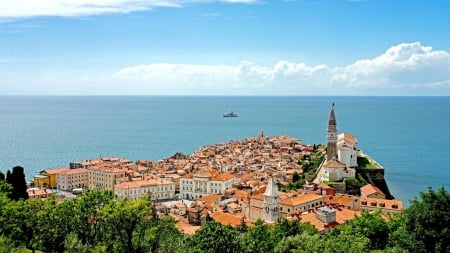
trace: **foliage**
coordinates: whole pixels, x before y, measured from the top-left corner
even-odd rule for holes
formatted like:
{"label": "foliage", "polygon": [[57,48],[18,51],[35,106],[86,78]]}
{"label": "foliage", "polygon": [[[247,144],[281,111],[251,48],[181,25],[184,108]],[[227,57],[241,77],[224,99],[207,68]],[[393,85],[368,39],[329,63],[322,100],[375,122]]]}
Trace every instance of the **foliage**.
{"label": "foliage", "polygon": [[380,211],[377,211],[373,213],[369,213],[366,211],[362,211],[361,215],[352,220],[347,224],[337,227],[330,233],[337,237],[341,237],[346,235],[355,237],[362,236],[366,237],[369,241],[368,247],[371,249],[384,249],[388,242],[389,232],[389,228]]}
{"label": "foliage", "polygon": [[364,212],[358,217],[343,225],[337,227],[325,234],[319,234],[312,225],[282,218],[275,224],[265,224],[260,220],[250,227],[242,226],[234,228],[213,222],[209,222],[192,236],[186,236],[180,233],[175,226],[175,219],[165,216],[159,218],[150,199],[145,197],[135,201],[114,199],[111,192],[88,191],[74,199],[59,203],[56,198],[20,200],[12,200],[7,197],[9,184],[0,181],[0,252],[28,252],[32,251],[57,252],[155,252],[163,253],[176,252],[313,252],[388,252],[392,253],[415,252],[450,252],[450,237],[448,225],[450,221],[450,194],[442,188],[435,192],[431,188],[425,193],[420,193],[420,199],[413,200],[411,206],[402,213],[387,216],[379,212],[370,213]]}
{"label": "foliage", "polygon": [[26,181],[25,179],[24,168],[19,166],[17,166],[13,168],[12,173],[8,170],[7,172],[6,181],[10,184],[12,185],[12,192],[10,196],[13,200],[26,199],[28,198]]}
{"label": "foliage", "polygon": [[222,226],[221,224],[214,222],[207,222],[204,227],[200,229],[187,241],[188,251],[193,252],[211,253],[220,252],[228,253],[235,252],[241,252],[239,243],[238,238],[238,232],[230,226]]}
{"label": "foliage", "polygon": [[401,219],[397,220],[396,228],[397,230],[393,232],[394,244],[398,245],[410,251],[419,252],[450,252],[450,229],[448,225],[450,222],[450,194],[442,187],[438,191],[434,191],[430,187],[426,193],[420,193],[421,200],[415,199],[412,202],[410,207],[404,211]]}
{"label": "foliage", "polygon": [[357,159],[357,163],[359,168],[364,169],[374,169],[378,168],[378,166],[370,161],[368,158],[362,156],[358,156]]}
{"label": "foliage", "polygon": [[355,178],[350,177],[345,179],[346,189],[346,191],[352,191],[359,190],[363,185],[364,187],[364,183]]}

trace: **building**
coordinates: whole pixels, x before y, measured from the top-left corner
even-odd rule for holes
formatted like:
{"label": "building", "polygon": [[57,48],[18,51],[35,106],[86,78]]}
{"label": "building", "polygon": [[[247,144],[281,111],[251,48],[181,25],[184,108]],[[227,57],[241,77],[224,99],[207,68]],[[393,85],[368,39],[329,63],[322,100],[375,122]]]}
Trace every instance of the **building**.
{"label": "building", "polygon": [[324,196],[311,193],[306,193],[304,194],[296,194],[289,198],[284,199],[280,201],[280,211],[282,216],[286,217],[292,212],[303,212],[325,205]]}
{"label": "building", "polygon": [[372,211],[377,210],[381,210],[382,212],[393,213],[401,212],[403,210],[403,206],[402,201],[393,199],[393,200],[382,199],[376,198],[371,198],[361,197],[361,209],[363,210]]}
{"label": "building", "polygon": [[345,164],[339,161],[335,160],[330,160],[332,161],[328,161],[323,164],[323,173],[321,177],[321,182],[330,181],[334,182],[341,181],[346,178],[355,178],[356,170],[352,168],[347,168]]}
{"label": "building", "polygon": [[162,179],[155,179],[145,178],[140,180],[118,183],[120,184],[115,185],[114,192],[116,197],[120,198],[136,200],[145,195],[151,196],[152,200],[157,201],[175,198],[175,186],[174,182]]}
{"label": "building", "polygon": [[84,169],[69,169],[71,170],[66,170],[59,173],[58,172],[57,179],[57,185],[58,189],[68,191],[70,191],[77,188],[87,188],[88,186],[88,170]]}
{"label": "building", "polygon": [[50,188],[56,188],[57,186],[57,175],[62,172],[69,170],[69,168],[55,168],[53,169],[49,169],[43,170],[38,174],[40,175],[35,176],[33,182],[35,187]]}
{"label": "building", "polygon": [[180,177],[180,197],[184,199],[195,199],[200,198],[203,196],[214,194],[224,194],[226,189],[230,188],[237,180],[235,176],[229,173],[220,173],[214,169],[210,171],[202,171],[196,174],[188,174],[184,176]]}
{"label": "building", "polygon": [[[268,186],[261,188],[254,192],[250,199],[249,209],[246,213],[249,220],[254,221],[260,219],[270,223],[276,221],[279,216],[285,217],[289,217],[291,213],[298,212],[305,212],[319,207],[325,205],[325,196],[307,192],[287,193],[279,192],[276,186],[272,185],[274,181],[269,180]],[[278,202],[278,206],[274,206],[276,202]]]}
{"label": "building", "polygon": [[109,190],[114,191],[114,187],[118,180],[125,177],[127,175],[127,171],[114,167],[111,168],[107,167],[90,167],[86,170],[88,170],[88,188],[90,189]]}
{"label": "building", "polygon": [[264,220],[265,222],[272,223],[277,221],[279,216],[280,208],[279,202],[280,202],[279,198],[278,187],[273,178],[274,177],[270,177],[268,181],[268,184],[264,193],[264,207],[263,205]]}
{"label": "building", "polygon": [[346,133],[341,133],[340,135],[339,133],[337,140],[337,144],[338,160],[343,163],[348,167],[356,167],[358,166],[357,161],[357,146],[356,148],[357,141],[356,137]]}
{"label": "building", "polygon": [[364,197],[369,198],[386,199],[386,195],[377,187],[373,185],[369,184],[367,184],[360,188],[361,196]]}
{"label": "building", "polygon": [[328,125],[327,132],[327,161],[336,160],[338,159],[337,148],[337,131],[336,120],[334,110],[334,104],[333,102],[331,109]]}
{"label": "building", "polygon": [[32,188],[27,190],[28,197],[31,199],[32,198],[43,198],[50,197],[53,193],[53,191],[49,189],[40,189]]}

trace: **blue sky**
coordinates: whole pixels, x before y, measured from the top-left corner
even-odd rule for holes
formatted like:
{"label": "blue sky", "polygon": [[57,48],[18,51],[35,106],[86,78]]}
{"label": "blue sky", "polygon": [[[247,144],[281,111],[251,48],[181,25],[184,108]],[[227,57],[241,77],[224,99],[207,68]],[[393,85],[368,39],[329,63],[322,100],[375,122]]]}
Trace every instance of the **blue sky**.
{"label": "blue sky", "polygon": [[227,0],[222,1],[204,0],[191,1],[169,0],[150,1],[140,0],[18,0],[12,1],[0,0],[0,94],[39,95],[243,95],[450,95],[450,1],[388,0],[287,0],[283,1]]}

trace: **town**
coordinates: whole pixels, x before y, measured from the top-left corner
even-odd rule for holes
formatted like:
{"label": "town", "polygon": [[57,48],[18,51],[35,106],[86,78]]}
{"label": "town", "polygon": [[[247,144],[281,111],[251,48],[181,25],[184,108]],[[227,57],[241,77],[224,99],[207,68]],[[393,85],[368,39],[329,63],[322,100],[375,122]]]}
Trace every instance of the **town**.
{"label": "town", "polygon": [[213,220],[221,224],[236,227],[242,224],[250,226],[258,220],[274,224],[279,218],[296,219],[303,223],[310,223],[320,232],[325,232],[358,216],[362,210],[372,211],[377,210],[388,213],[402,211],[403,205],[401,201],[393,199],[387,188],[379,187],[375,182],[384,181],[384,168],[368,155],[357,148],[357,138],[347,133],[338,134],[333,103],[330,113],[327,132],[327,145],[304,144],[301,140],[287,136],[266,136],[262,131],[258,136],[203,147],[191,155],[176,153],[171,157],[158,161],[139,160],[135,162],[125,158],[102,158],[73,162],[66,168],[45,169],[35,176],[31,187],[27,190],[29,198],[43,198],[55,195],[61,201],[72,198],[84,191],[96,189],[113,192],[116,198],[136,200],[143,196],[149,196],[153,201],[159,213],[173,216],[177,221],[177,228],[185,234],[192,234],[209,220]]}

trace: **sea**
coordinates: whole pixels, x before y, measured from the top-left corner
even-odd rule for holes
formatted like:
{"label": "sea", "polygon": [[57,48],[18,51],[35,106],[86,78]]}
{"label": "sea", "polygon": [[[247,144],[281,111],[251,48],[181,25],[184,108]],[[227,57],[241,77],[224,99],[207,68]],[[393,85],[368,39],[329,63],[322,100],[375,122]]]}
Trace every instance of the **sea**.
{"label": "sea", "polygon": [[[104,157],[123,157],[135,161],[140,159],[159,160],[179,152],[191,154],[203,146],[234,140],[239,140],[258,135],[263,131],[266,136],[289,135],[310,144],[326,144],[326,130],[331,106],[334,102],[338,133],[348,133],[358,138],[358,147],[384,166],[387,183],[394,197],[403,201],[406,206],[421,193],[432,187],[435,191],[440,187],[450,188],[450,97],[383,97],[257,96],[0,96],[0,168],[3,172],[17,165],[23,166],[28,180],[43,169],[69,166],[69,162]],[[222,115],[231,111],[239,115],[234,118],[226,118]]]}

